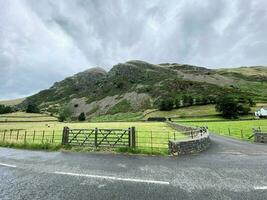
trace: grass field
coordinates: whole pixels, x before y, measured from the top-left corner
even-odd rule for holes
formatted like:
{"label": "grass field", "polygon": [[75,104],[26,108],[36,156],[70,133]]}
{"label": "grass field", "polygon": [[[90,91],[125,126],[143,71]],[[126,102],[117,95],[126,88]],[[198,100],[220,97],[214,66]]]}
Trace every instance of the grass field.
{"label": "grass field", "polygon": [[[149,118],[150,117],[162,117],[181,118],[182,120],[185,118],[189,119],[190,117],[190,120],[194,118],[202,118],[202,117],[214,119],[224,119],[218,115],[221,114],[215,110],[215,105],[195,105],[197,106],[183,107],[185,108],[174,109],[170,111],[159,111],[157,110],[153,112],[151,112],[145,115],[145,119]],[[257,105],[256,106],[251,108],[251,114],[247,116],[243,116],[242,118],[253,118],[254,116],[254,112],[262,107],[267,107],[267,104],[265,103],[257,103]]]}
{"label": "grass field", "polygon": [[219,114],[219,113],[215,111],[215,106],[213,105],[202,105],[200,106],[195,106],[187,107],[176,109],[169,111],[155,111],[150,113],[146,115],[145,116],[146,119],[150,117],[179,117],[183,118],[187,117],[198,116],[217,115]]}
{"label": "grass field", "polygon": [[[142,113],[128,113],[102,116],[92,119],[92,122],[76,123],[59,123],[56,118],[45,114],[31,114],[19,112],[4,115],[0,115],[0,142],[3,137],[3,134],[5,134],[5,139],[14,142],[20,141],[37,144],[42,143],[50,143],[61,144],[63,126],[67,126],[72,129],[91,129],[95,128],[118,129],[126,129],[133,126],[136,127],[136,140],[138,148],[156,152],[167,152],[168,139],[183,139],[187,137],[181,133],[174,130],[164,123],[158,122],[137,122],[134,120],[140,120],[142,116]],[[216,111],[214,105],[205,105],[203,106],[193,106],[165,112],[166,111],[155,111],[145,115],[145,118],[152,117],[174,117],[172,121],[189,126],[208,126],[210,131],[220,134],[237,138],[247,139],[252,133],[252,128],[262,127],[263,128],[267,127],[267,120],[232,121],[221,118]],[[262,106],[266,107],[266,104],[257,104],[257,106],[252,108],[252,112],[258,109]],[[110,120],[115,121],[123,121],[128,120],[128,122],[105,122]],[[253,119],[253,114],[243,117]]]}
{"label": "grass field", "polygon": [[43,122],[54,121],[58,121],[56,117],[50,116],[46,114],[40,114],[30,113],[20,112],[16,112],[14,113],[4,114],[0,115],[0,122]]}
{"label": "grass field", "polygon": [[67,126],[71,129],[91,129],[95,128],[116,129],[126,129],[130,127],[136,127],[136,141],[138,149],[145,149],[148,151],[152,151],[156,153],[167,153],[167,147],[169,139],[177,139],[177,140],[186,138],[187,136],[170,128],[167,124],[160,122],[95,122],[71,123],[49,122],[45,121],[48,116],[37,114],[14,113],[8,115],[0,116],[0,118],[6,118],[11,119],[18,118],[16,119],[30,120],[34,119],[39,121],[40,120],[45,120],[42,122],[4,122],[0,123],[0,141],[5,137],[5,141],[14,142],[39,143],[52,143],[59,144],[61,143],[63,127]]}
{"label": "grass field", "polygon": [[119,113],[111,115],[109,114],[100,116],[96,116],[89,119],[92,122],[99,122],[122,121],[137,121],[142,119],[143,117],[143,113],[141,112],[131,113],[133,112],[129,112],[127,113]]}
{"label": "grass field", "polygon": [[182,124],[188,126],[208,126],[210,132],[212,132],[223,135],[247,140],[250,135],[251,137],[252,133],[252,128],[260,128],[267,131],[267,120],[261,119],[263,120],[252,120],[236,121],[232,121],[228,120],[220,122],[186,122],[180,121],[177,123]]}

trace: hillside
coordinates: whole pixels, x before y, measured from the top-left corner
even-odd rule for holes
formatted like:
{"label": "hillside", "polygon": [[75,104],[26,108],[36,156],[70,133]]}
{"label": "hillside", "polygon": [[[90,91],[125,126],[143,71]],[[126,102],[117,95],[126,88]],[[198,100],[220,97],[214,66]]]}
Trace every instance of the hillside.
{"label": "hillside", "polygon": [[4,105],[9,106],[13,106],[17,105],[21,103],[26,99],[24,98],[19,98],[19,99],[5,100],[0,100],[0,106],[1,104]]}
{"label": "hillside", "polygon": [[202,67],[172,63],[165,63],[156,65],[141,61],[127,61],[129,62],[116,64],[111,70],[107,72],[103,69],[99,68],[93,68],[77,74],[54,84],[51,88],[42,91],[26,99],[22,105],[33,102],[40,106],[41,109],[51,112],[56,113],[62,104],[67,104],[73,112],[73,116],[78,116],[81,112],[85,112],[88,117],[92,117],[107,114],[112,114],[128,112],[137,112],[157,107],[159,100],[166,97],[178,98],[184,95],[190,95],[196,100],[205,97],[216,97],[228,93],[232,93],[251,97],[259,101],[267,101],[267,68],[261,67],[259,72],[256,68],[240,68],[213,70]]}

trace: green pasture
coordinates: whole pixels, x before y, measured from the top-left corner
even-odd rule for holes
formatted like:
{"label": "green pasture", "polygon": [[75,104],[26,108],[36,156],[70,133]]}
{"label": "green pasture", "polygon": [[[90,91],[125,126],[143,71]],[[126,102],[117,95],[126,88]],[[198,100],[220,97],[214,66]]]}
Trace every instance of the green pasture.
{"label": "green pasture", "polygon": [[[202,120],[198,118],[204,118],[208,120],[224,120],[221,116],[220,118],[220,113],[216,111],[215,106],[216,105],[194,105],[196,106],[185,107],[177,109],[174,109],[170,111],[149,110],[148,109],[145,113],[145,117],[144,118],[146,119],[150,117],[170,117],[177,121],[182,121],[185,119],[190,119],[190,121],[195,120]],[[257,103],[257,105],[253,107],[251,107],[251,114],[250,114],[246,116],[241,116],[241,118],[254,118],[254,112],[262,107],[267,107],[267,103]]]}
{"label": "green pasture", "polygon": [[252,128],[260,128],[267,131],[267,120],[265,119],[260,119],[256,120],[257,119],[253,120],[233,121],[229,120],[218,122],[186,122],[180,121],[176,123],[182,124],[188,126],[208,126],[210,132],[233,137],[247,140],[252,134]]}
{"label": "green pasture", "polygon": [[12,123],[7,122],[3,123],[0,123],[0,140],[3,139],[5,133],[5,141],[13,142],[40,143],[53,143],[57,144],[61,143],[63,127],[67,126],[71,129],[91,129],[95,128],[114,129],[126,129],[134,126],[136,129],[136,141],[137,147],[143,151],[147,151],[155,153],[167,153],[168,139],[183,139],[187,137],[187,136],[170,128],[168,125],[162,122],[103,122],[99,123],[95,122],[73,123],[47,122],[26,122]]}
{"label": "green pasture", "polygon": [[148,112],[145,116],[146,119],[150,117],[178,117],[183,118],[190,117],[195,116],[193,117],[198,117],[210,115],[218,115],[219,113],[215,110],[215,106],[213,105],[196,105],[198,106],[193,106],[176,109],[174,109],[170,111],[162,111],[156,110],[152,112]]}
{"label": "green pasture", "polygon": [[16,112],[14,113],[4,114],[0,115],[0,122],[34,122],[51,121],[58,121],[56,117],[50,116],[46,114],[40,114],[30,113],[20,112]]}

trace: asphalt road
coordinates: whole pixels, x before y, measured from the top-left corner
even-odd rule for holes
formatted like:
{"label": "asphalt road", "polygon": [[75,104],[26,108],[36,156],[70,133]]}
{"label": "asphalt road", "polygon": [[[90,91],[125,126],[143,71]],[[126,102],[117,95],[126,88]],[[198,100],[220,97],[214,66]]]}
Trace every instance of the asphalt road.
{"label": "asphalt road", "polygon": [[225,200],[229,199],[256,200],[258,199],[267,200],[267,145],[249,143],[212,135],[212,145],[208,150],[200,154],[196,155],[177,157],[164,157],[104,154],[102,153],[91,153],[85,154],[79,153],[47,152],[20,150],[0,148],[0,200],[10,199],[14,200],[19,199],[31,200],[38,199],[66,199],[169,199],[221,199]]}

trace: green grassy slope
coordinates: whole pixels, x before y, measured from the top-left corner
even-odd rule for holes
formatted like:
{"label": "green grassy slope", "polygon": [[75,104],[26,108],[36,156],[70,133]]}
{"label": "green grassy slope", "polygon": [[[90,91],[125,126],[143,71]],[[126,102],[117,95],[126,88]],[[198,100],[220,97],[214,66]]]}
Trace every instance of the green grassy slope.
{"label": "green grassy slope", "polygon": [[17,105],[21,103],[25,100],[25,98],[21,98],[19,99],[5,100],[0,100],[0,104],[8,106],[13,106]]}

